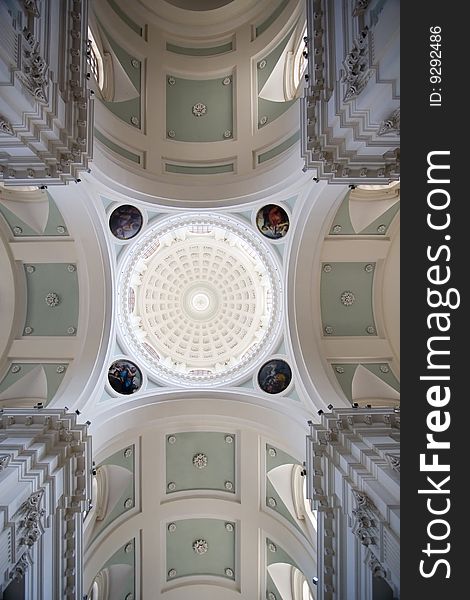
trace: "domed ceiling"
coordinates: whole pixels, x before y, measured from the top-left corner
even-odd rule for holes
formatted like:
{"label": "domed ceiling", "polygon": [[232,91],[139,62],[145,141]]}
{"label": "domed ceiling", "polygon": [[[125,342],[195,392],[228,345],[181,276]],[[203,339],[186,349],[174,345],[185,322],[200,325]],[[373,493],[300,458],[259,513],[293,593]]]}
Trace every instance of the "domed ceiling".
{"label": "domed ceiling", "polygon": [[156,223],[126,253],[120,265],[118,284],[118,318],[123,341],[131,355],[139,357],[154,376],[169,383],[200,384],[204,385],[230,382],[250,369],[271,349],[279,331],[281,320],[281,281],[276,261],[263,240],[236,220],[222,215],[189,214],[183,217],[172,217]]}

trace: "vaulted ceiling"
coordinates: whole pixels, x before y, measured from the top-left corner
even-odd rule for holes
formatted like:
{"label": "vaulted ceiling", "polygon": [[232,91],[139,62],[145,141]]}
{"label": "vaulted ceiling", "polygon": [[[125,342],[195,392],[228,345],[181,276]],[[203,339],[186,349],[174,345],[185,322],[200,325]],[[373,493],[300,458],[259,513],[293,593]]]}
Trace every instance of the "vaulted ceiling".
{"label": "vaulted ceiling", "polygon": [[[294,53],[303,36],[305,27],[305,11],[302,1],[276,2],[232,1],[215,10],[204,10],[195,3],[173,3],[198,9],[184,11],[165,2],[142,1],[133,3],[133,13],[122,10],[117,2],[96,2],[91,17],[91,27],[96,44],[96,52],[102,56],[103,87],[95,86],[95,160],[103,178],[112,187],[122,191],[130,187],[144,199],[156,198],[159,202],[213,205],[245,193],[252,197],[257,191],[271,190],[300,170],[298,102],[284,97]],[[269,79],[269,91],[265,91]]]}

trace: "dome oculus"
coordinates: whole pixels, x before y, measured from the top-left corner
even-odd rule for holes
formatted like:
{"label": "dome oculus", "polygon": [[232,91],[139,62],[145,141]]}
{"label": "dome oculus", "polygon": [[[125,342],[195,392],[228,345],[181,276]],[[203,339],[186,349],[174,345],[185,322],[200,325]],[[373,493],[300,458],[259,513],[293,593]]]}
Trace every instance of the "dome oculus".
{"label": "dome oculus", "polygon": [[273,255],[256,233],[234,219],[221,215],[196,215],[166,219],[149,228],[137,243],[132,245],[122,262],[118,282],[118,320],[124,344],[158,378],[170,383],[210,385],[226,383],[253,369],[272,347],[280,329],[280,278]]}

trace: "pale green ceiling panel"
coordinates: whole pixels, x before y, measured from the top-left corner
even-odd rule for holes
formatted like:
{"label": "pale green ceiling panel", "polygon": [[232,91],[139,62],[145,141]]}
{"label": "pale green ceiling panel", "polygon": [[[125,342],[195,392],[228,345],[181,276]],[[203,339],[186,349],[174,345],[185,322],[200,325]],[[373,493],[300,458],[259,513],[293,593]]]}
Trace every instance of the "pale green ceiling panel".
{"label": "pale green ceiling panel", "polygon": [[349,195],[348,191],[336,214],[332,223],[329,233],[331,235],[385,235],[387,232],[400,207],[399,201],[397,202],[366,227],[360,231],[355,231],[350,216]]}
{"label": "pale green ceiling panel", "polygon": [[232,163],[219,165],[182,165],[169,163],[165,163],[165,172],[194,175],[209,175],[214,174],[229,173],[234,171],[234,164]]}
{"label": "pale green ceiling panel", "polygon": [[[295,103],[299,100],[292,100],[284,102],[275,102],[263,99],[264,98],[258,98],[258,128],[265,127],[278,118],[291,107]],[[267,121],[263,123],[265,117]]]}
{"label": "pale green ceiling panel", "polygon": [[400,391],[400,383],[392,371],[388,363],[335,363],[331,365],[334,373],[347,399],[352,403],[352,383],[357,367],[361,365],[389,385],[398,392]]}
{"label": "pale green ceiling panel", "polygon": [[357,368],[358,364],[345,363],[345,364],[336,363],[331,364],[337,379],[348,401],[352,403],[352,382],[355,372]]}
{"label": "pale green ceiling panel", "polygon": [[[282,516],[294,526],[299,532],[303,534],[303,532],[299,525],[297,521],[291,514],[274,487],[270,481],[266,478],[266,505],[272,510],[273,510]],[[270,498],[274,499],[277,505],[272,506],[269,501]]]}
{"label": "pale green ceiling panel", "polygon": [[[136,598],[135,583],[135,576],[136,560],[135,556],[136,542],[135,538],[128,541],[115,552],[106,562],[101,568],[99,572],[106,570],[108,574],[108,593],[112,595],[112,600],[127,600],[131,597]],[[116,589],[116,581],[119,580],[119,589]],[[124,572],[125,577],[122,576]]]}
{"label": "pale green ceiling panel", "polygon": [[299,461],[294,458],[287,453],[269,444],[266,444],[266,473],[275,468],[282,465],[287,464],[299,464]]}
{"label": "pale green ceiling panel", "polygon": [[[234,435],[218,432],[183,432],[167,435],[165,444],[166,448],[166,475],[167,493],[185,490],[218,490],[230,493],[235,493],[235,453],[236,439]],[[193,463],[204,464],[201,469]],[[202,455],[198,461],[195,456]]]}
{"label": "pale green ceiling panel", "polygon": [[290,0],[282,0],[278,6],[271,14],[268,18],[255,28],[256,38],[260,35],[266,30],[267,30],[269,26],[275,22],[275,21],[281,14],[286,7]]}
{"label": "pale green ceiling panel", "polygon": [[[216,519],[192,519],[180,520],[167,524],[166,544],[167,560],[166,564],[167,580],[171,580],[183,577],[201,575],[217,576],[234,581],[237,575],[235,571],[235,555],[237,528],[235,522]],[[202,550],[198,554],[192,547],[197,540]]]}
{"label": "pale green ceiling panel", "polygon": [[277,587],[273,581],[269,573],[267,573],[266,586],[266,598],[269,598],[269,593],[274,594],[276,600],[282,600],[282,597]]}
{"label": "pale green ceiling panel", "polygon": [[134,569],[135,557],[135,538],[127,542],[115,552],[109,560],[104,564],[102,568],[106,568],[114,565],[123,564],[132,566]]}
{"label": "pale green ceiling panel", "polygon": [[268,538],[266,538],[266,547],[267,564],[268,566],[274,563],[286,563],[291,565],[295,567],[300,570],[298,566],[294,560],[277,544]]}
{"label": "pale green ceiling panel", "polygon": [[25,395],[16,391],[21,389],[21,382],[29,373],[29,378],[24,383],[32,393],[34,393],[31,387],[31,379],[35,379],[33,372],[39,373],[39,369],[43,371],[44,375],[39,375],[46,378],[46,401],[45,406],[49,403],[56,393],[63,379],[68,365],[65,363],[27,363],[15,362],[9,368],[0,383],[0,395],[6,392],[5,397],[11,398]]}
{"label": "pale green ceiling panel", "polygon": [[363,366],[390,386],[394,389],[399,392],[400,390],[400,383],[392,371],[389,364],[385,363],[361,363]]}
{"label": "pale green ceiling panel", "polygon": [[232,42],[213,47],[186,47],[180,46],[173,44],[167,42],[166,47],[167,51],[178,54],[193,56],[212,56],[222,54],[224,54],[233,50],[233,46]]}
{"label": "pale green ceiling panel", "polygon": [[[225,77],[206,80],[198,80],[178,78],[168,74],[166,80],[166,122],[167,136],[177,141],[200,142],[207,142],[228,140],[234,135],[233,128],[233,82],[229,73],[230,81],[227,85],[223,84]],[[192,108],[199,104],[205,105],[205,112],[200,116],[195,116]]]}
{"label": "pale green ceiling panel", "polygon": [[356,233],[351,222],[349,211],[349,196],[350,192],[347,192],[336,214],[330,229],[330,235],[353,235]]}
{"label": "pale green ceiling panel", "polygon": [[120,450],[107,458],[100,463],[97,468],[105,466],[118,467],[127,471],[131,474],[127,484],[123,486],[121,495],[112,509],[108,512],[103,520],[95,522],[93,530],[93,540],[119,517],[134,507],[135,503],[135,445],[130,445]]}
{"label": "pale green ceiling panel", "polygon": [[141,118],[141,102],[140,97],[121,102],[116,102],[102,101],[105,106],[116,116],[123,121],[137,128],[140,128]]}
{"label": "pale green ceiling panel", "polygon": [[[337,262],[328,264],[332,269],[325,273],[323,264],[321,280],[320,292],[323,333],[333,336],[361,336],[376,335],[376,330],[373,309],[373,282],[375,269],[366,270],[366,266],[374,263]],[[345,292],[352,292],[353,296],[349,295],[349,298],[341,298]],[[344,302],[353,302],[346,306]]]}
{"label": "pale green ceiling panel", "polygon": [[[46,236],[68,236],[69,234],[63,218],[57,206],[47,192],[46,201],[41,203],[45,212],[45,226],[39,227],[33,227],[0,202],[0,214],[3,216],[15,237]],[[14,207],[15,203],[11,203],[10,207]]]}
{"label": "pale green ceiling panel", "polygon": [[385,235],[387,232],[394,218],[398,212],[400,207],[400,202],[398,201],[391,207],[380,216],[361,231],[359,233],[363,235],[365,234],[376,235]]}
{"label": "pale green ceiling panel", "polygon": [[26,279],[27,293],[27,309],[25,325],[22,333],[26,335],[43,336],[65,336],[76,335],[79,309],[79,293],[78,280],[76,268],[72,270],[72,266],[67,263],[40,263],[25,265],[24,271]]}

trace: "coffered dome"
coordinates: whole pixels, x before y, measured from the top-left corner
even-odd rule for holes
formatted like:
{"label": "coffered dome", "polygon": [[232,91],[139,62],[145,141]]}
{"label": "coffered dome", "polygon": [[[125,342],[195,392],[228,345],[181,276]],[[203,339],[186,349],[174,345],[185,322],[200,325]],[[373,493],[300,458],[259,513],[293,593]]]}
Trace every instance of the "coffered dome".
{"label": "coffered dome", "polygon": [[183,217],[173,217],[156,223],[132,246],[122,261],[118,283],[118,319],[124,344],[132,355],[138,357],[156,378],[173,383],[210,385],[230,382],[246,374],[265,356],[276,340],[280,324],[281,283],[275,259],[260,236],[234,219],[219,215],[194,214]]}

